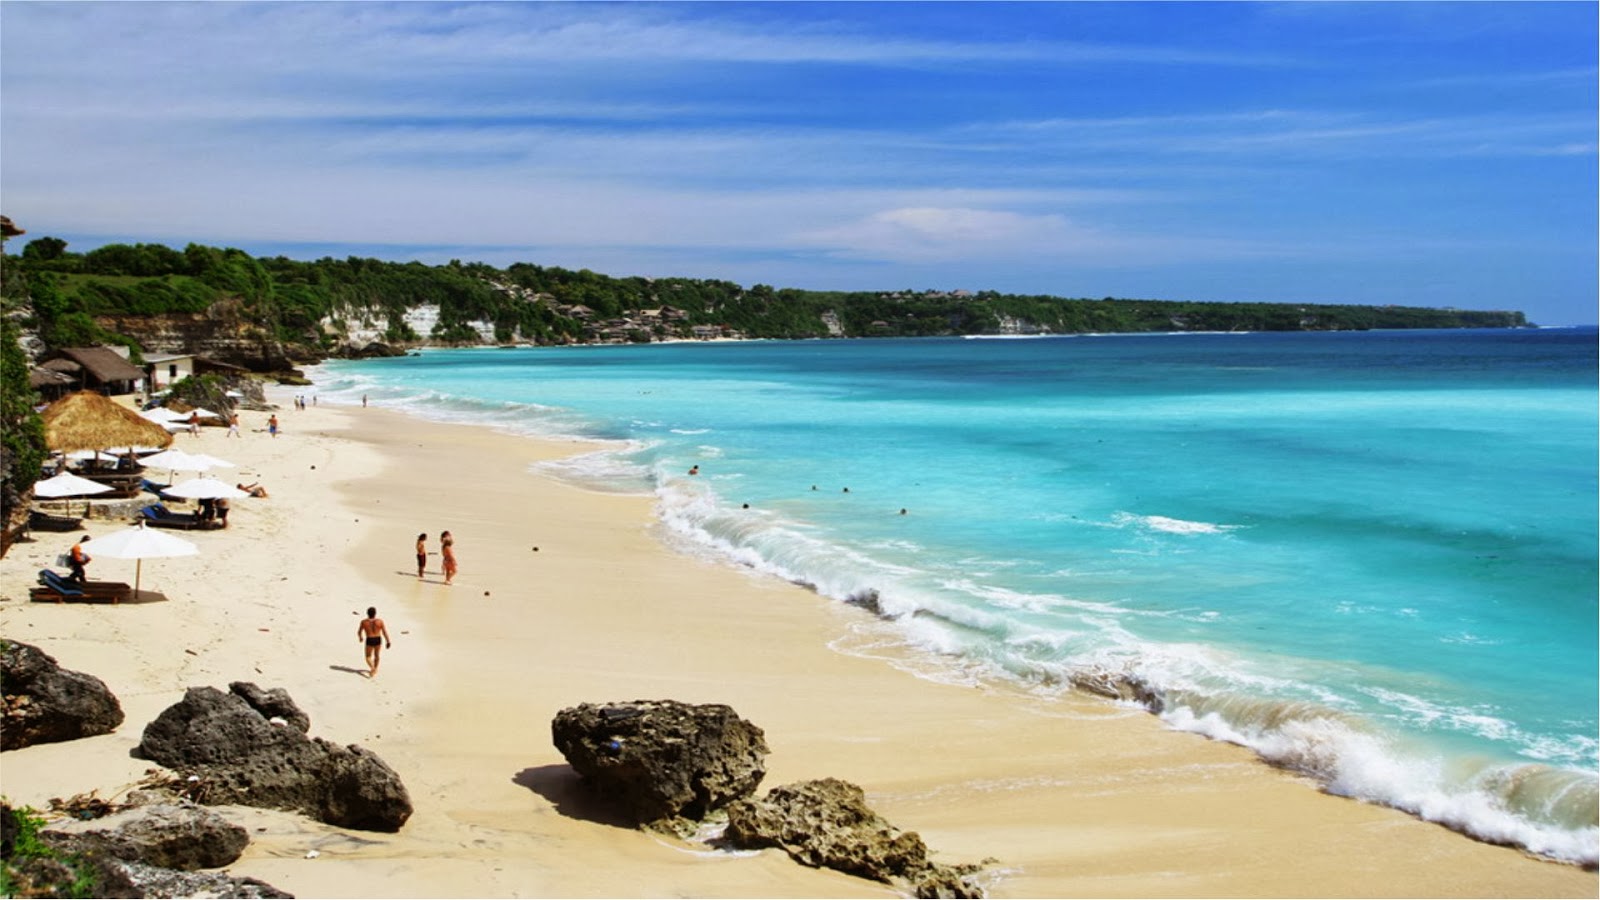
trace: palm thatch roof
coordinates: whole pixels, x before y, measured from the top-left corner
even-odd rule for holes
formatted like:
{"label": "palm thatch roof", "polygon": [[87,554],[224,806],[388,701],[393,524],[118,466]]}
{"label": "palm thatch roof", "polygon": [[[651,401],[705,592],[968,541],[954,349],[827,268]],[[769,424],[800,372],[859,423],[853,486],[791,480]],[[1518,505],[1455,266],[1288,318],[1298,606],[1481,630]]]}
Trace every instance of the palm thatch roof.
{"label": "palm thatch roof", "polygon": [[76,380],[69,375],[43,367],[34,367],[30,369],[29,380],[30,386],[34,388],[49,386],[63,386],[75,384]]}
{"label": "palm thatch roof", "polygon": [[58,353],[78,363],[100,383],[107,383],[119,381],[135,381],[145,378],[145,373],[111,349],[104,347],[91,347],[87,348],[61,348]]}
{"label": "palm thatch roof", "polygon": [[172,443],[172,435],[163,427],[140,416],[130,409],[94,391],[79,391],[54,402],[41,414],[45,427],[47,447],[68,453],[77,450],[107,450],[134,445],[166,447]]}

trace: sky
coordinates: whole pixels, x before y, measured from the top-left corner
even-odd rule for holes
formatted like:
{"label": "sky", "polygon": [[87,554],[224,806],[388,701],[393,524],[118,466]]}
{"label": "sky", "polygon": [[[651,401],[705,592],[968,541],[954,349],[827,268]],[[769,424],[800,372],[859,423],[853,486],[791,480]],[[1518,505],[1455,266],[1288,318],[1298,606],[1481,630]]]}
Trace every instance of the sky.
{"label": "sky", "polygon": [[1596,323],[1600,249],[1597,171],[1597,8],[1592,2],[1344,3],[710,3],[44,2],[0,2],[0,209],[32,237],[59,236],[78,252],[116,241],[237,247],[255,255],[540,264],[626,276],[685,276],[823,290],[982,290],[1077,297],[1380,304],[1523,310],[1538,324]]}

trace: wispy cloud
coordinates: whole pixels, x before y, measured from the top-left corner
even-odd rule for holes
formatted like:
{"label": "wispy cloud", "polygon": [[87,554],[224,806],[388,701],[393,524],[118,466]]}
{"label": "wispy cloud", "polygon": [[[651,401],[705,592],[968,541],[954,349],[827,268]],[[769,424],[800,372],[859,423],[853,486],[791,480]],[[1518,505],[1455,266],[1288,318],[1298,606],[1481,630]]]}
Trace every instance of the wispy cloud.
{"label": "wispy cloud", "polygon": [[[1403,36],[1402,10],[1364,20],[1366,4],[1305,14],[1268,5],[1038,4],[0,3],[5,211],[32,231],[223,243],[479,247],[502,262],[520,246],[544,262],[775,281],[784,272],[806,284],[907,273],[1016,285],[1073,271],[1235,264],[1242,279],[1273,261],[1370,259],[1397,244],[1437,248],[1439,259],[1471,241],[1510,243],[1484,224],[1592,248],[1595,136],[1592,41],[1563,55],[1491,41],[1479,22],[1428,42],[1436,57],[1414,63]],[[1455,15],[1445,5],[1418,20],[1415,28]],[[1566,21],[1563,11],[1536,5],[1535,18]],[[1508,249],[1508,272],[1528,265]],[[1367,240],[1392,226],[1393,242]]]}

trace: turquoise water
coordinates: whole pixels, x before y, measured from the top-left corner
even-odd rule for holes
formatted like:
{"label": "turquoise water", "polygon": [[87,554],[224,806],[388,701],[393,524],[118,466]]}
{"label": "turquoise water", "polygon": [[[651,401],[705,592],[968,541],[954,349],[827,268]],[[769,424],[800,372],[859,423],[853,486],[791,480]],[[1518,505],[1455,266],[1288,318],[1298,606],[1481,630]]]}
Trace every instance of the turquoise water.
{"label": "turquoise water", "polygon": [[375,403],[442,420],[487,424],[530,435],[604,438],[607,450],[547,465],[547,472],[599,488],[654,493],[660,518],[681,543],[876,609],[874,627],[923,652],[931,678],[1008,678],[1045,693],[1098,683],[1150,708],[1172,726],[1251,746],[1265,759],[1315,777],[1331,791],[1397,807],[1479,837],[1591,865],[1597,857],[1597,438],[1596,331],[1591,328],[1504,331],[1122,336],[720,343],[423,352],[419,357],[327,364],[312,372],[321,400]]}

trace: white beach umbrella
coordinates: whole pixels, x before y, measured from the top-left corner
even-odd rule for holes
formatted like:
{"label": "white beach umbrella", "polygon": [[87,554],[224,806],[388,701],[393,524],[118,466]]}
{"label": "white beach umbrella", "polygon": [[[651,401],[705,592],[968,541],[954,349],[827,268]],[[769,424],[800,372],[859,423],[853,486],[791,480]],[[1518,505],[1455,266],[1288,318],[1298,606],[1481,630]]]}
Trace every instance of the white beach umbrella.
{"label": "white beach umbrella", "polygon": [[162,494],[188,499],[241,499],[249,497],[249,494],[215,478],[195,478],[181,482],[163,490]]}
{"label": "white beach umbrella", "polygon": [[82,461],[93,460],[112,463],[118,462],[120,458],[114,454],[102,451],[92,450],[78,450],[66,454],[67,459],[75,461]]}
{"label": "white beach umbrella", "polygon": [[141,463],[147,467],[166,468],[172,471],[182,470],[187,471],[207,471],[215,465],[204,455],[191,453],[179,449],[168,449],[141,459]]}
{"label": "white beach umbrella", "polygon": [[208,468],[232,468],[237,466],[234,463],[205,453],[196,453],[191,455],[194,459],[207,465]]}
{"label": "white beach umbrella", "polygon": [[194,415],[201,419],[221,419],[222,415],[204,408],[195,408],[191,414],[184,415],[185,421],[190,415]]}
{"label": "white beach umbrella", "polygon": [[197,555],[200,549],[191,542],[160,531],[146,528],[141,524],[92,540],[85,547],[92,557],[99,557],[136,560],[136,579],[134,597],[138,597],[143,559]]}
{"label": "white beach umbrella", "polygon": [[184,414],[162,407],[138,411],[140,416],[154,422],[163,423],[185,420],[189,417]]}
{"label": "white beach umbrella", "polygon": [[62,472],[54,477],[34,482],[34,496],[44,498],[59,498],[104,493],[114,490],[110,486],[66,472]]}

